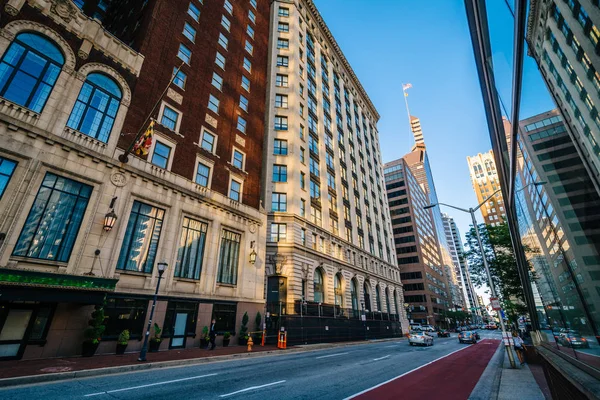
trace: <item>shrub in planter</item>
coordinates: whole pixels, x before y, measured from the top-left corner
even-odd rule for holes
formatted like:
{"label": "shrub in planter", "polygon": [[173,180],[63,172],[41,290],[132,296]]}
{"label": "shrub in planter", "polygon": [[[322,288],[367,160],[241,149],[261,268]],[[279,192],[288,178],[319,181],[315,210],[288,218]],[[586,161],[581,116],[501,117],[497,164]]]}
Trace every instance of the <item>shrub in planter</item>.
{"label": "shrub in planter", "polygon": [[247,312],[245,312],[242,319],[242,325],[240,328],[239,336],[238,340],[240,345],[245,345],[247,344],[248,336],[248,328],[247,326],[249,318]]}
{"label": "shrub in planter", "polygon": [[162,331],[159,326],[155,323],[154,326],[154,336],[150,339],[149,346],[149,352],[158,352],[159,350],[160,345],[162,341],[161,333]]}
{"label": "shrub in planter", "polygon": [[209,328],[206,326],[204,326],[202,330],[202,333],[200,341],[200,347],[204,349],[208,348],[209,343],[210,341],[209,332]]}
{"label": "shrub in planter", "polygon": [[228,346],[230,342],[231,334],[229,332],[225,332],[223,338],[223,347],[228,347]]}
{"label": "shrub in planter", "polygon": [[94,310],[91,315],[91,318],[88,323],[89,325],[84,332],[85,339],[82,345],[82,357],[90,357],[94,355],[100,343],[102,334],[103,334],[106,328],[104,324],[105,317],[103,305],[96,305]]}
{"label": "shrub in planter", "polygon": [[116,354],[118,355],[122,355],[124,354],[128,344],[128,342],[130,338],[130,334],[129,330],[123,330],[119,335],[117,341],[116,350]]}

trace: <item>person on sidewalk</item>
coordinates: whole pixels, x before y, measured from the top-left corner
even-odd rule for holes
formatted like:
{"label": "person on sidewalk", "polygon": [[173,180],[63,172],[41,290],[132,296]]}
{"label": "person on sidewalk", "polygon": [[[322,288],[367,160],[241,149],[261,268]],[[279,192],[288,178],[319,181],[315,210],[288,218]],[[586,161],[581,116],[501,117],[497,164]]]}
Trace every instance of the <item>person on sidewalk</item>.
{"label": "person on sidewalk", "polygon": [[215,339],[216,341],[216,333],[215,328],[216,320],[214,319],[212,319],[211,325],[210,327],[209,334],[211,346],[210,350],[214,350],[216,346]]}
{"label": "person on sidewalk", "polygon": [[514,348],[516,353],[522,366],[525,362],[525,345],[523,341],[516,331],[513,331],[512,333],[514,344]]}

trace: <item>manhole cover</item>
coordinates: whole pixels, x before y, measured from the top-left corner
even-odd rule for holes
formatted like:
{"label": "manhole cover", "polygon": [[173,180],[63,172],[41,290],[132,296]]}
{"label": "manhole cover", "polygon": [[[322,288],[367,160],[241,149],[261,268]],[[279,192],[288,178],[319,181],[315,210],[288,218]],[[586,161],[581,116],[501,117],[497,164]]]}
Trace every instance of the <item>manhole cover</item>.
{"label": "manhole cover", "polygon": [[72,370],[72,368],[70,367],[48,367],[40,370],[42,372],[48,373],[67,372]]}

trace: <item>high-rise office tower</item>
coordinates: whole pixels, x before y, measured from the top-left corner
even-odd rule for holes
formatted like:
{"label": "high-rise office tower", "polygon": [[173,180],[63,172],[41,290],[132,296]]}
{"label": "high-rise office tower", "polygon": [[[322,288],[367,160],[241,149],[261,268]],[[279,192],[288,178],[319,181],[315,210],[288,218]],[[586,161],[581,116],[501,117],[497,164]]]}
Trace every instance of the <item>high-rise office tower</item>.
{"label": "high-rise office tower", "polygon": [[600,14],[597,0],[576,0],[564,1],[554,0],[552,1],[530,1],[529,20],[526,38],[529,44],[530,53],[535,59],[552,96],[563,113],[569,116],[566,126],[567,132],[572,139],[577,150],[596,187],[600,187],[600,58],[598,50],[600,45]]}
{"label": "high-rise office tower", "polygon": [[505,206],[501,192],[492,195],[499,187],[499,179],[494,160],[493,150],[484,153],[480,153],[475,156],[468,156],[467,159],[472,185],[476,195],[478,204],[489,198],[489,200],[483,205],[480,208],[485,224],[495,226],[503,222],[506,215]]}
{"label": "high-rise office tower", "polygon": [[471,281],[466,261],[464,258],[464,250],[460,233],[453,218],[447,214],[443,213],[442,216],[444,224],[446,239],[449,246],[452,259],[457,275],[460,277],[460,286],[465,302],[465,309],[469,311],[479,312],[479,306],[473,285]]}
{"label": "high-rise office tower", "polygon": [[[264,310],[264,289],[266,214],[260,210],[259,192],[263,146],[270,2],[264,0],[216,1],[181,0],[127,1],[4,1],[1,28],[0,60],[5,72],[0,78],[0,292],[2,296],[0,336],[15,338],[11,345],[0,339],[0,358],[37,358],[79,355],[86,325],[95,306],[104,306],[106,328],[98,352],[113,352],[116,338],[125,328],[131,333],[130,350],[140,349],[157,284],[161,284],[153,322],[163,330],[162,349],[199,346],[201,328],[216,317],[218,331],[235,333],[245,312],[253,316]],[[127,160],[119,156],[132,149]]]}
{"label": "high-rise office tower", "polygon": [[360,311],[382,313],[397,316],[402,314],[402,292],[393,244],[388,206],[386,200],[377,127],[378,113],[312,1],[281,1],[272,2],[267,124],[263,163],[263,202],[268,214],[267,256],[268,260],[267,304],[273,315],[302,312],[299,306],[302,300],[312,305],[323,304],[327,313],[333,316],[337,309],[351,310],[350,315],[358,315]]}

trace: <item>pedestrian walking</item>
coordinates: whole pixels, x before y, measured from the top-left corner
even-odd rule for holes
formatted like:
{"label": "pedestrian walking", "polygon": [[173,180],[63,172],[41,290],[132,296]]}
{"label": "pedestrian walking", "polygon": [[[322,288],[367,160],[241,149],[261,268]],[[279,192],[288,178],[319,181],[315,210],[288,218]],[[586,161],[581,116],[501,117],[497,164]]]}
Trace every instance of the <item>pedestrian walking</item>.
{"label": "pedestrian walking", "polygon": [[216,320],[214,319],[212,319],[211,325],[210,327],[209,334],[211,346],[210,350],[214,350],[216,346],[215,339],[216,341],[216,333],[215,328]]}
{"label": "pedestrian walking", "polygon": [[522,366],[525,362],[525,345],[522,339],[518,334],[517,331],[513,331],[512,333],[514,344],[514,348],[516,353]]}

